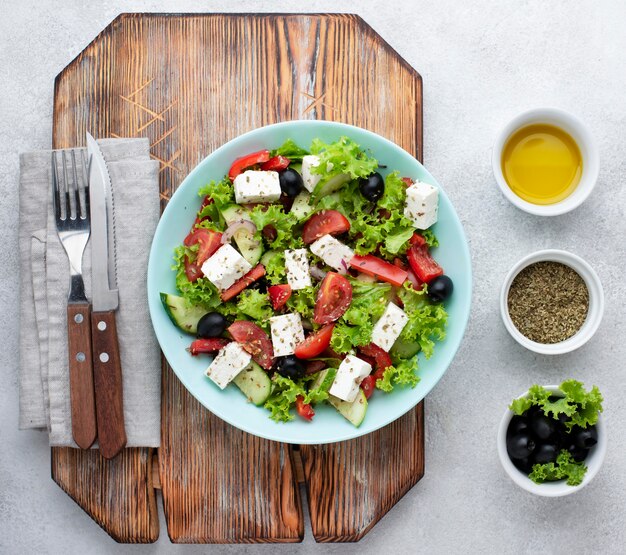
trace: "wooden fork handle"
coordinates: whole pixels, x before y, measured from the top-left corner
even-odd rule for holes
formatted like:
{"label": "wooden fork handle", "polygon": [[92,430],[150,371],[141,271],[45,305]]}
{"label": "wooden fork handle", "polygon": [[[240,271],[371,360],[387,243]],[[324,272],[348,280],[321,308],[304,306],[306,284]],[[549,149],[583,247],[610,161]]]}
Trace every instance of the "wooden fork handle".
{"label": "wooden fork handle", "polygon": [[124,422],[122,370],[121,365],[115,315],[114,310],[105,312],[92,312],[93,361],[99,449],[103,457],[110,459],[116,456],[126,446],[126,435]]}
{"label": "wooden fork handle", "polygon": [[97,432],[92,359],[92,342],[91,333],[90,306],[88,302],[67,304],[68,347],[72,432],[73,438],[77,445],[83,449],[88,449],[95,441]]}

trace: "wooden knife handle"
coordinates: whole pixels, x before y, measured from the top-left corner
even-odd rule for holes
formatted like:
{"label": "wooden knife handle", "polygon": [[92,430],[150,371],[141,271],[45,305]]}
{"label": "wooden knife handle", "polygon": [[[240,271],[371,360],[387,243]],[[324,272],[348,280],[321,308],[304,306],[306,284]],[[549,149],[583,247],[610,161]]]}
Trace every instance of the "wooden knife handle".
{"label": "wooden knife handle", "polygon": [[124,423],[122,370],[121,365],[115,315],[114,311],[92,313],[93,360],[99,448],[103,457],[110,459],[116,456],[124,447],[127,441]]}
{"label": "wooden knife handle", "polygon": [[88,302],[68,304],[67,309],[68,343],[68,352],[72,429],[73,438],[77,445],[83,449],[88,449],[95,441],[97,432],[92,359],[91,316],[90,306]]}

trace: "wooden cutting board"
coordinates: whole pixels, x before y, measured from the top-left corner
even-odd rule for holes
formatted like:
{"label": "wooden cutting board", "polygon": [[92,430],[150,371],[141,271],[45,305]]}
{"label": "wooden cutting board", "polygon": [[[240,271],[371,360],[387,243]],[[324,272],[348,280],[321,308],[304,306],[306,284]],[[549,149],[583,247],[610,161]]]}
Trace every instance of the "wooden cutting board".
{"label": "wooden cutting board", "polygon": [[[160,162],[160,188],[163,207],[187,173],[211,151],[244,132],[268,124],[291,119],[326,119],[357,125],[380,134],[422,159],[422,77],[358,16],[341,14],[237,14],[224,15],[124,14],[115,19],[55,80],[53,142],[55,149],[83,144],[86,129],[98,137],[150,137],[152,157]],[[228,425],[207,411],[189,394],[164,361],[162,379],[162,445],[160,449],[127,449],[113,461],[105,461],[97,451],[84,452],[65,448],[52,448],[52,477],[103,529],[119,542],[154,542],[159,534],[155,487],[161,487],[168,533],[173,543],[300,542],[304,533],[302,498],[299,481],[305,483],[313,534],[318,542],[356,541],[363,537],[424,474],[423,404],[384,429],[353,441],[321,446],[292,446],[256,438]]]}

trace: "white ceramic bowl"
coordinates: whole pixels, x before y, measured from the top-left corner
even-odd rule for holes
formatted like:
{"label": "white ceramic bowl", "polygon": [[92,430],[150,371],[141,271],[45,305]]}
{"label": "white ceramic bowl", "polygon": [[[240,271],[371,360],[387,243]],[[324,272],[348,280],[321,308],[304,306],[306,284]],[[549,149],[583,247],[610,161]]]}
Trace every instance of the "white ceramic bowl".
{"label": "white ceramic bowl", "polygon": [[[596,425],[598,436],[598,443],[591,448],[585,462],[588,469],[581,484],[577,486],[568,486],[564,480],[555,482],[546,482],[542,484],[537,484],[528,478],[528,476],[514,466],[508,455],[506,447],[506,433],[510,422],[514,414],[507,408],[500,423],[497,438],[497,447],[500,460],[505,471],[514,482],[523,489],[536,495],[547,497],[558,497],[568,495],[579,491],[593,479],[602,465],[606,454],[607,442],[606,428],[601,413]],[[543,387],[553,393],[561,393],[557,385]],[[519,397],[527,396],[527,392]]]}
{"label": "white ceramic bowl", "polygon": [[[523,258],[510,269],[503,283],[500,296],[500,311],[505,326],[509,333],[518,343],[532,351],[542,354],[551,355],[563,354],[575,350],[587,342],[596,332],[602,319],[604,311],[604,297],[602,285],[597,274],[589,264],[578,256],[566,251],[553,249],[538,251]],[[544,344],[533,341],[522,334],[516,327],[511,319],[508,308],[508,296],[510,287],[514,279],[521,270],[534,263],[543,261],[550,261],[562,263],[574,269],[583,279],[589,292],[589,307],[586,319],[579,331],[574,335],[562,342],[551,344]]]}
{"label": "white ceramic bowl", "polygon": [[[503,194],[512,204],[529,213],[542,216],[553,216],[563,214],[576,208],[589,196],[596,183],[599,170],[599,157],[597,145],[592,135],[586,126],[575,116],[565,111],[552,108],[541,108],[525,112],[517,116],[505,126],[497,137],[493,147],[492,156],[492,167],[495,178]],[[580,181],[574,192],[560,202],[547,205],[538,205],[525,201],[513,192],[507,183],[502,172],[501,161],[502,151],[509,137],[520,128],[535,123],[551,124],[564,130],[571,135],[579,146],[583,160],[583,169]]]}

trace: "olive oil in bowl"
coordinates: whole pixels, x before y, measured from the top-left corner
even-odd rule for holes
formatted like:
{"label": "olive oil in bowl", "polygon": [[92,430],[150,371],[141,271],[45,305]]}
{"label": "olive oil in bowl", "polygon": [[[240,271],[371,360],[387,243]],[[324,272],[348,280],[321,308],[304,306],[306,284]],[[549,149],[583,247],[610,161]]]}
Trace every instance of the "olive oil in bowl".
{"label": "olive oil in bowl", "polygon": [[530,203],[541,205],[555,204],[563,200],[573,193],[580,181],[583,171],[583,161],[580,149],[575,140],[564,130],[554,125],[537,123],[524,126],[512,133],[506,142],[502,151],[501,163],[503,176],[511,190],[522,199]]}

